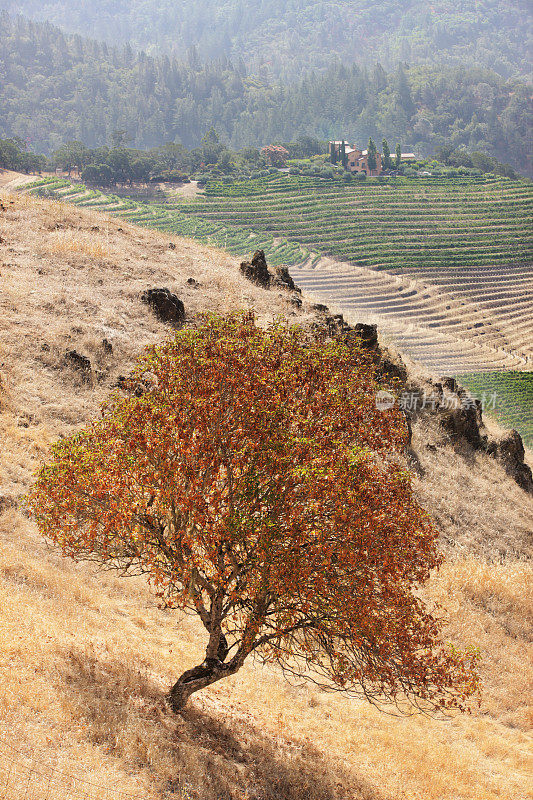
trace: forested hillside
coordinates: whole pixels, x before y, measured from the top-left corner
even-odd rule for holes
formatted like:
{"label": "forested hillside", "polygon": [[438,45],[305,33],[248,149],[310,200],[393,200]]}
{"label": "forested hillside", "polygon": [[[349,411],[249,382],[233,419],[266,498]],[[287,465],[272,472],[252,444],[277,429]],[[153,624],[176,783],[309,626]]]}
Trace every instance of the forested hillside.
{"label": "forested hillside", "polygon": [[303,67],[322,67],[336,58],[368,65],[378,60],[389,70],[401,61],[479,66],[493,69],[506,78],[526,75],[531,69],[528,60],[528,0],[435,0],[431,3],[421,0],[294,0],[285,3],[278,0],[200,0],[177,3],[173,0],[61,0],[1,0],[0,7],[41,20],[49,20],[71,31],[116,43],[128,41],[151,52],[164,52],[183,57],[195,46],[201,58],[240,57],[256,71],[261,66],[267,73],[289,77],[299,76]]}
{"label": "forested hillside", "polygon": [[530,87],[482,68],[399,67],[390,74],[378,65],[370,69],[336,64],[321,73],[308,72],[294,85],[275,84],[249,72],[243,64],[236,66],[226,59],[192,66],[166,56],[158,58],[135,54],[129,46],[118,50],[77,36],[68,36],[49,24],[34,23],[0,13],[0,138],[17,136],[27,141],[35,151],[49,152],[68,140],[79,139],[89,146],[107,144],[114,130],[125,130],[137,147],[154,147],[173,140],[194,147],[213,124],[223,142],[238,148],[247,145],[259,146],[274,141],[293,141],[302,134],[322,139],[341,136],[365,143],[371,135],[379,142],[384,137],[416,149],[421,155],[432,154],[438,146],[462,147],[486,152],[524,172],[527,168]]}

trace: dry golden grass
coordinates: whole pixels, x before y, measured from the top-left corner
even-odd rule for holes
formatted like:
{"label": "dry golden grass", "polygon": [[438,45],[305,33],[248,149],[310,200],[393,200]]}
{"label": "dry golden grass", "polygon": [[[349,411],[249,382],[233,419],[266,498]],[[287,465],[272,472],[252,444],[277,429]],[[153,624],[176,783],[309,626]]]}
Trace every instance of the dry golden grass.
{"label": "dry golden grass", "polygon": [[[426,474],[416,479],[416,489],[424,505],[436,515],[450,559],[426,589],[428,601],[438,600],[449,612],[448,636],[458,643],[479,645],[483,656],[484,695],[474,713],[443,722],[422,717],[394,718],[362,702],[320,692],[311,686],[290,686],[276,670],[249,664],[241,673],[195,696],[183,717],[173,717],[163,705],[162,694],[176,675],[202,657],[204,637],[194,619],[159,610],[143,580],[122,578],[68,561],[44,544],[29,521],[15,507],[51,440],[80,426],[95,413],[120,374],[126,374],[141,347],[160,338],[166,330],[138,300],[142,289],[167,285],[182,297],[190,318],[201,311],[254,307],[262,320],[291,310],[283,293],[266,292],[241,281],[235,261],[223,253],[175,238],[176,250],[169,250],[167,237],[60,204],[3,195],[8,210],[0,220],[0,377],[0,781],[6,774],[10,744],[40,764],[108,788],[86,794],[100,800],[118,800],[120,790],[150,800],[158,798],[297,800],[519,800],[530,797],[531,741],[527,683],[531,674],[531,576],[528,541],[533,525],[532,503],[491,459],[439,447],[434,453],[425,448],[436,432],[415,426],[414,445]],[[67,364],[63,352],[73,348],[92,360],[90,381]],[[58,238],[105,246],[104,256],[81,249],[53,248]],[[49,773],[42,767],[32,780],[32,797],[46,797]],[[77,800],[83,784],[68,793],[58,782],[50,798]],[[201,283],[198,289],[186,283],[189,276]],[[113,345],[111,354],[101,345],[104,338]],[[16,788],[5,800],[20,800]]]}
{"label": "dry golden grass", "polygon": [[84,254],[96,260],[101,261],[110,256],[109,251],[104,242],[96,240],[94,236],[84,235],[71,230],[65,230],[52,233],[46,246],[43,250],[43,254],[49,253],[54,254]]}

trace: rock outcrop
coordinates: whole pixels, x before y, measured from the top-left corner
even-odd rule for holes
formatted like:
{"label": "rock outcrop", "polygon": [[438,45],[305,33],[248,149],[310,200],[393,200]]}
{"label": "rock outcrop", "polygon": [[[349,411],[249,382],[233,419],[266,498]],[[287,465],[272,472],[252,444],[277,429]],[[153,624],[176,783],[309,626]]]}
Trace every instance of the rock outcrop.
{"label": "rock outcrop", "polygon": [[518,432],[514,429],[504,433],[500,438],[489,441],[486,447],[486,451],[500,462],[504,468],[507,474],[511,476],[521,488],[533,495],[533,474],[531,469],[525,462],[525,452],[522,439]]}
{"label": "rock outcrop", "polygon": [[91,363],[90,359],[77,352],[76,350],[68,350],[65,354],[66,358],[73,367],[77,369],[86,374],[91,372]]}
{"label": "rock outcrop", "polygon": [[[455,444],[465,444],[471,447],[473,451],[482,451],[496,459],[523,490],[533,495],[533,475],[531,469],[525,462],[525,451],[521,436],[516,430],[506,431],[497,438],[492,439],[483,422],[483,411],[481,402],[472,396],[451,377],[446,377],[430,384],[433,390],[420,412],[435,415],[438,427],[444,435],[444,442]],[[411,414],[412,419],[418,415],[416,411]]]}
{"label": "rock outcrop", "polygon": [[290,274],[289,269],[285,266],[280,266],[274,267],[272,272],[269,270],[264,251],[258,249],[250,261],[245,261],[240,263],[240,270],[244,277],[256,284],[264,288],[268,288],[279,287],[299,294],[301,291],[295,284]]}
{"label": "rock outcrop", "polygon": [[265,254],[263,250],[255,251],[252,261],[245,261],[240,263],[240,270],[244,277],[257,285],[267,289],[270,285],[272,277],[268,269]]}
{"label": "rock outcrop", "polygon": [[271,279],[271,285],[276,285],[294,292],[299,292],[301,291],[295,284],[287,267],[283,266],[274,267],[274,273]]}
{"label": "rock outcrop", "polygon": [[[397,395],[401,394],[405,401],[401,406],[404,412],[408,434],[407,454],[413,467],[423,475],[418,458],[410,446],[412,438],[412,423],[422,414],[431,414],[442,434],[440,442],[426,444],[426,448],[433,450],[445,444],[468,446],[474,451],[483,451],[501,463],[507,473],[527,492],[533,494],[533,477],[531,469],[525,462],[525,453],[522,439],[516,430],[507,432],[497,439],[491,439],[483,423],[481,403],[470,395],[453,377],[443,377],[438,382],[429,381],[429,386],[410,382],[407,368],[400,357],[379,344],[377,326],[360,323],[353,325],[348,324],[342,314],[331,314],[327,305],[316,303],[309,307],[316,312],[316,320],[311,326],[314,334],[326,338],[340,338],[353,341],[369,353],[375,364],[377,378]],[[263,287],[283,286],[293,292],[291,302],[300,307],[303,303],[296,293],[301,294],[286,268],[277,268],[274,275],[269,272],[264,252],[260,250],[255,253],[251,261],[241,263],[241,272],[246,278]]]}
{"label": "rock outcrop", "polygon": [[176,326],[181,325],[185,319],[185,310],[183,302],[173,293],[167,288],[153,288],[145,291],[141,296],[141,300],[152,308],[157,317],[162,321],[170,323]]}

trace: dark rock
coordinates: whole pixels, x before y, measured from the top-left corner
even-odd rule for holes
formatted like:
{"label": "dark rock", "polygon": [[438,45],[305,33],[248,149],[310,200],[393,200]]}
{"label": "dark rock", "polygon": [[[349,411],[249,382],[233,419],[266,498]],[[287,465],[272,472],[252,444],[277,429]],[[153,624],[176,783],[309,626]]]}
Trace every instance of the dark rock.
{"label": "dark rock", "polygon": [[351,327],[345,321],[342,314],[338,314],[332,315],[326,314],[326,324],[329,334],[335,338],[352,331]]}
{"label": "dark rock", "polygon": [[289,290],[301,293],[301,290],[295,285],[294,281],[291,276],[287,267],[283,266],[277,266],[274,271],[274,275],[271,282],[276,285],[289,289]]}
{"label": "dark rock", "polygon": [[0,494],[0,515],[7,510],[14,508],[16,508],[18,504],[16,499],[12,497],[8,497]]}
{"label": "dark rock", "polygon": [[75,350],[70,350],[65,353],[66,357],[73,367],[77,368],[84,373],[89,373],[91,370],[91,364],[90,359],[82,355]]}
{"label": "dark rock", "polygon": [[442,389],[446,389],[448,392],[455,393],[458,391],[458,385],[456,380],[452,377],[442,377],[440,382],[437,386],[441,385]]}
{"label": "dark rock", "polygon": [[170,242],[169,245],[169,249],[174,250],[176,249],[176,244],[172,242]]}
{"label": "dark rock", "polygon": [[97,225],[91,227],[91,231],[96,232],[98,232],[100,230],[99,226],[95,226]]}
{"label": "dark rock", "polygon": [[240,271],[246,278],[256,284],[265,288],[270,287],[271,275],[268,269],[264,251],[260,250],[255,252],[251,262],[245,261],[240,264]]}
{"label": "dark rock", "polygon": [[293,305],[298,308],[302,308],[302,299],[296,294],[294,294],[289,298],[289,302]]}
{"label": "dark rock", "polygon": [[176,325],[183,323],[185,319],[185,311],[183,303],[180,299],[167,288],[153,288],[145,291],[141,296],[141,301],[151,306],[156,315],[163,321]]}
{"label": "dark rock", "polygon": [[439,425],[452,441],[465,440],[475,449],[479,449],[483,445],[484,440],[480,432],[482,425],[481,403],[464,393],[459,403],[446,403],[439,411]]}
{"label": "dark rock", "polygon": [[377,349],[378,343],[377,324],[369,325],[361,323],[358,323],[350,329],[350,335],[354,336],[359,340],[362,347],[370,350]]}
{"label": "dark rock", "polygon": [[198,288],[200,285],[200,283],[193,278],[191,277],[187,279],[187,284],[193,287],[194,288]]}
{"label": "dark rock", "polygon": [[113,351],[113,347],[111,342],[106,338],[105,337],[102,341],[102,345],[106,353],[111,354]]}
{"label": "dark rock", "polygon": [[328,306],[323,304],[314,304],[312,307],[313,310],[318,312],[321,313],[327,313],[329,310]]}
{"label": "dark rock", "polygon": [[507,474],[511,476],[522,489],[529,493],[533,494],[533,475],[531,470],[524,460],[525,456],[525,452],[522,439],[519,433],[515,429],[505,433],[498,439],[490,441],[486,447],[486,451],[498,461],[502,464]]}
{"label": "dark rock", "polygon": [[301,293],[301,290],[295,284],[286,266],[279,266],[275,267],[273,272],[270,272],[267,265],[265,254],[263,250],[257,250],[251,261],[245,261],[240,264],[240,271],[247,279],[264,288],[268,288],[272,286],[277,286],[295,292]]}
{"label": "dark rock", "polygon": [[402,385],[406,384],[408,377],[407,369],[402,360],[398,357],[393,357],[386,348],[380,351],[379,347],[375,347],[376,354],[379,354],[379,360],[376,365],[376,374],[378,379],[388,383],[392,381],[395,382],[399,381]]}

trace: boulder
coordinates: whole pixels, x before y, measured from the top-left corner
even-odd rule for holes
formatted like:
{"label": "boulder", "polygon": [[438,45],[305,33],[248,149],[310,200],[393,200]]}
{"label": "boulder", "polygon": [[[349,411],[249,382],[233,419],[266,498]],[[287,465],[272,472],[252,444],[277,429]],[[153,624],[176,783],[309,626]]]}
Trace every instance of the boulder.
{"label": "boulder", "polygon": [[183,323],[185,319],[185,311],[183,303],[180,299],[167,288],[155,288],[146,290],[141,296],[141,300],[152,308],[158,318],[164,322],[168,322],[174,325],[179,325]]}
{"label": "boulder", "polygon": [[90,373],[91,369],[91,363],[90,359],[77,352],[76,350],[69,350],[65,352],[65,356],[72,366],[78,369],[84,373]]}
{"label": "boulder", "polygon": [[240,271],[247,279],[264,288],[268,288],[275,286],[286,289],[293,292],[301,293],[301,291],[295,284],[291,276],[287,267],[283,266],[274,267],[273,272],[269,271],[264,251],[259,250],[255,252],[251,261],[245,261],[240,263]]}
{"label": "boulder", "polygon": [[458,385],[456,380],[452,377],[442,377],[439,383],[436,384],[437,387],[441,386],[441,391],[445,390],[451,393],[457,393],[458,389]]}
{"label": "boulder", "polygon": [[366,349],[373,350],[378,347],[378,340],[377,325],[375,324],[370,325],[359,323],[354,326],[350,327],[350,335],[358,339],[362,347]]}
{"label": "boulder", "polygon": [[479,449],[485,441],[480,432],[482,426],[481,403],[469,397],[465,394],[463,398],[460,394],[458,404],[447,403],[439,408],[439,424],[441,428],[452,441],[465,440],[475,449]]}

